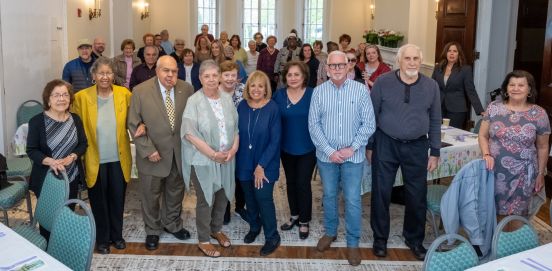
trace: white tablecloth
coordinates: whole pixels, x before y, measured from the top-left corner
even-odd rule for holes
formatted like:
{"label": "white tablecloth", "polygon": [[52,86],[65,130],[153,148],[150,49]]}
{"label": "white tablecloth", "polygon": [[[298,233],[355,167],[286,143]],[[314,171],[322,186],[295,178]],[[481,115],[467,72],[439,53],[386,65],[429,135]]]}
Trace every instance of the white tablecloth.
{"label": "white tablecloth", "polygon": [[[466,164],[471,161],[481,157],[481,153],[478,145],[477,134],[451,127],[442,126],[440,130],[446,134],[442,141],[446,143],[452,144],[452,146],[441,148],[440,152],[440,156],[437,169],[432,172],[428,172],[427,180],[431,180],[453,176]],[[363,194],[371,191],[372,177],[371,167],[366,160],[364,168],[364,174],[361,191]],[[402,185],[403,183],[401,172],[399,168],[394,186]]]}
{"label": "white tablecloth", "polygon": [[550,243],[545,245],[529,250],[512,255],[502,258],[468,269],[470,271],[547,271],[552,270],[552,243]]}
{"label": "white tablecloth", "polygon": [[19,270],[23,267],[30,268],[21,270],[57,270],[55,271],[72,270],[60,262],[16,233],[0,222],[0,270]]}

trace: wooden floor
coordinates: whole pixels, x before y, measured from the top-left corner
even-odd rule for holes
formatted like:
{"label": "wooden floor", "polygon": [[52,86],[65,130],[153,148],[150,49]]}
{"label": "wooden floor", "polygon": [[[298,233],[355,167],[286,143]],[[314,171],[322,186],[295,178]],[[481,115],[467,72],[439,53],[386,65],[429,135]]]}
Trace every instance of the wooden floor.
{"label": "wooden floor", "polygon": [[[112,249],[110,253],[119,254],[154,255],[169,255],[192,256],[204,256],[198,249],[196,245],[184,244],[171,244],[161,243],[158,250],[152,251],[146,250],[143,243],[128,243],[126,250],[120,250]],[[346,259],[346,248],[332,248],[323,253],[318,252],[314,247],[281,246],[272,254],[267,257],[272,258],[316,259]],[[408,249],[389,249],[387,258],[378,258],[373,255],[371,249],[367,248],[361,248],[361,256],[363,260],[378,260],[401,261],[414,261],[416,260],[412,254]],[[223,257],[259,257],[260,246],[240,245],[236,245],[225,249],[220,249],[221,253]],[[546,204],[541,208],[537,216],[544,221],[550,224],[549,203],[549,199]]]}

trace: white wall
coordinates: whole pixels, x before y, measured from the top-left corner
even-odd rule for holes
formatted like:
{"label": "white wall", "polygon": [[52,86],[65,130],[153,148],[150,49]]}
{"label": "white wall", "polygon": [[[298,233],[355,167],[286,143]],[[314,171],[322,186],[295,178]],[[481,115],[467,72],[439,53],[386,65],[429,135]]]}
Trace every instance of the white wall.
{"label": "white wall", "polygon": [[[174,38],[181,38],[185,39],[187,48],[193,45],[193,40],[191,40],[190,25],[190,5],[189,0],[165,0],[163,1],[150,1],[150,31],[154,34],[160,33],[160,30],[167,29],[169,33],[169,39],[174,43]],[[142,44],[141,39],[142,35],[146,32],[142,32],[140,36],[140,44]]]}
{"label": "white wall", "polygon": [[[144,0],[132,0],[132,14],[133,12],[132,19],[132,37],[136,45],[137,49],[143,46],[143,42],[142,38],[144,34],[151,31],[150,27],[151,23],[152,14],[150,8],[150,17],[141,19],[141,14],[143,11],[143,6]],[[112,0],[115,1],[120,1],[118,0]],[[150,7],[152,6],[150,2]]]}
{"label": "white wall", "polygon": [[5,115],[5,122],[0,123],[3,132],[0,143],[0,152],[5,153],[8,143],[12,138],[16,128],[16,113],[18,106],[27,100],[32,99],[42,101],[41,96],[44,85],[52,79],[61,77],[62,63],[63,56],[65,51],[65,23],[63,19],[65,15],[64,0],[43,1],[39,0],[14,1],[8,0],[0,0],[0,16],[2,48],[2,59],[0,70],[5,100],[2,101],[2,115]]}
{"label": "white wall", "polygon": [[[67,0],[67,25],[68,55],[69,59],[72,59],[78,56],[77,48],[79,39],[87,38],[92,42],[94,38],[99,36],[104,38],[106,43],[106,50],[103,55],[109,56],[113,56],[114,52],[111,51],[112,45],[110,30],[110,19],[111,13],[109,1],[101,1],[101,17],[97,18],[89,19],[89,8],[93,8],[94,0]],[[82,11],[82,17],[77,17],[77,11],[80,7]]]}

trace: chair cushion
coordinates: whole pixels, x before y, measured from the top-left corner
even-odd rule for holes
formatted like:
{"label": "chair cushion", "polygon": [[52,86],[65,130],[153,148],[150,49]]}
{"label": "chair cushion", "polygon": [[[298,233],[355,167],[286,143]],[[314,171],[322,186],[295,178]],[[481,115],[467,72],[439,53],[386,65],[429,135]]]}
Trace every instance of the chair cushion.
{"label": "chair cushion", "polygon": [[17,203],[24,198],[27,190],[28,186],[27,182],[18,181],[9,182],[13,184],[5,189],[0,190],[0,209],[8,209],[12,207]]}
{"label": "chair cushion", "polygon": [[26,177],[30,176],[32,168],[32,164],[30,159],[27,157],[15,157],[17,158],[13,158],[7,159],[7,163],[8,167],[7,174],[8,177],[18,176],[22,176]]}
{"label": "chair cushion", "polygon": [[466,243],[462,243],[457,247],[452,250],[444,252],[440,252],[432,251],[432,255],[431,255],[427,270],[432,271],[459,271],[464,270],[477,265],[478,260],[477,256],[471,247]]}
{"label": "chair cushion", "polygon": [[40,234],[35,227],[32,227],[28,225],[21,225],[19,226],[13,228],[13,229],[16,233],[20,235],[36,246],[45,251],[47,247],[47,242],[45,238],[41,235]]}
{"label": "chair cushion", "polygon": [[440,205],[441,199],[448,187],[449,186],[439,185],[429,185],[427,189],[427,208],[433,212],[436,213],[440,213]]}
{"label": "chair cushion", "polygon": [[514,254],[539,246],[539,242],[538,238],[533,230],[526,224],[520,228],[512,232],[501,232],[498,238],[497,258],[500,258]]}

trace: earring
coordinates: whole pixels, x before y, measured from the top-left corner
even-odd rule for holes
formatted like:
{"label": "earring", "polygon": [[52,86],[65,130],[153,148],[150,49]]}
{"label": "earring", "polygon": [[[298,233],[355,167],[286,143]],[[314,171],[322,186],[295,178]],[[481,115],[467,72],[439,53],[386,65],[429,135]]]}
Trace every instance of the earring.
{"label": "earring", "polygon": [[532,97],[532,94],[530,92],[527,96],[528,98]]}
{"label": "earring", "polygon": [[96,84],[96,80],[92,79],[91,83],[92,81],[92,84]]}
{"label": "earring", "polygon": [[505,92],[504,96],[506,97],[510,97],[509,96],[508,92]]}

